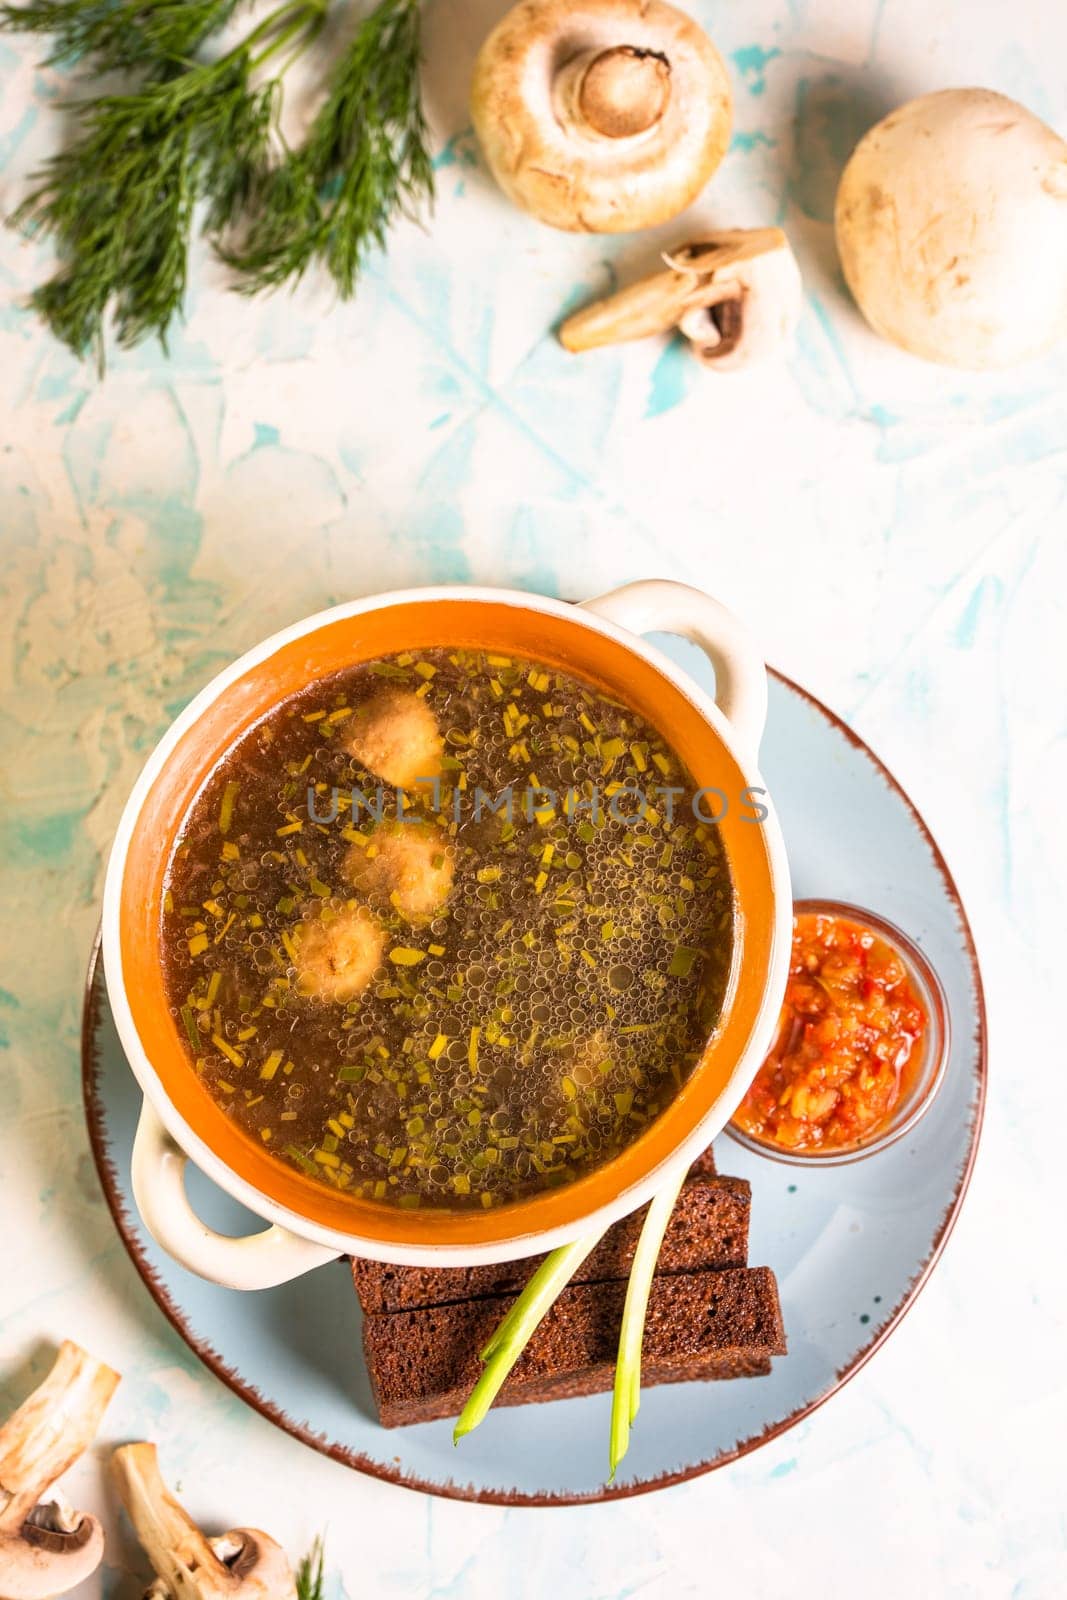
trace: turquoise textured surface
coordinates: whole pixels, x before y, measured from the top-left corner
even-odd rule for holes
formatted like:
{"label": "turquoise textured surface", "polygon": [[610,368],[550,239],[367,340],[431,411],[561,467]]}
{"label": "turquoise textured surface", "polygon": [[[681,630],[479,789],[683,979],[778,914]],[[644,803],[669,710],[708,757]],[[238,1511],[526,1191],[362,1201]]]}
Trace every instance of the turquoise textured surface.
{"label": "turquoise textured surface", "polygon": [[[6,1200],[0,1296],[0,1406],[13,1405],[48,1365],[48,1341],[73,1333],[125,1371],[105,1438],[153,1435],[194,1511],[213,1526],[260,1521],[297,1552],[328,1526],[333,1596],[489,1597],[687,1598],[721,1586],[760,1600],[839,1589],[895,1600],[902,1587],[948,1600],[1051,1600],[1067,1588],[1058,1447],[1067,1425],[1060,1355],[1067,1313],[1060,1230],[1059,1042],[1050,1000],[1061,992],[1065,658],[1067,353],[995,379],[929,369],[877,342],[844,296],[829,225],[835,179],[854,138],[890,105],[928,89],[974,81],[1008,92],[1065,130],[1067,18],[1047,0],[760,0],[693,4],[729,61],[737,94],[735,148],[691,218],[638,240],[554,235],[507,206],[483,171],[464,107],[471,60],[503,0],[429,0],[427,97],[437,136],[440,197],[432,229],[403,225],[349,306],[312,281],[296,296],[248,303],[227,292],[221,268],[198,259],[186,321],[167,358],[153,346],[114,356],[105,384],[53,343],[21,302],[50,263],[46,244],[0,238],[0,836],[5,914],[0,925],[0,1187]],[[80,990],[110,835],[135,772],[171,716],[220,665],[283,623],[350,595],[408,583],[473,578],[580,596],[655,574],[703,585],[753,622],[771,659],[850,719],[903,779],[943,844],[974,919],[988,980],[994,1050],[989,1122],[970,1204],[936,1279],[889,1347],[832,1405],[781,1442],[712,1478],[642,1501],[570,1512],[446,1505],[357,1478],[271,1429],[206,1374],[150,1304],[102,1205],[82,1128],[78,1086]],[[702,373],[670,342],[568,358],[550,331],[564,312],[652,263],[658,249],[708,225],[779,222],[788,229],[806,277],[806,307],[795,351],[781,365],[730,380]],[[0,37],[0,210],[9,211],[59,136],[66,75],[38,67],[34,42]],[[110,1571],[83,1595],[133,1600],[144,1567],[110,1509]],[[102,1452],[71,1476],[80,1504],[105,1504]]]}

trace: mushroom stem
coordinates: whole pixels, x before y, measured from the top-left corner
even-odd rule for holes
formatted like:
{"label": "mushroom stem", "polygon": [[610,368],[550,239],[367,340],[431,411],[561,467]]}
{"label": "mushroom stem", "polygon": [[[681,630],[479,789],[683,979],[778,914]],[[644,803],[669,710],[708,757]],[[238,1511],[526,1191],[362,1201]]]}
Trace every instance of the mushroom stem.
{"label": "mushroom stem", "polygon": [[668,331],[676,326],[688,307],[693,288],[692,275],[669,270],[651,276],[581,310],[566,319],[558,331],[563,347],[574,354],[622,342],[633,341]]}
{"label": "mushroom stem", "polygon": [[785,247],[785,235],[777,228],[745,230],[725,230],[708,241],[690,244],[664,256],[668,268],[576,313],[564,322],[558,336],[566,349],[575,353],[664,333],[680,325],[688,313],[740,298],[742,291],[737,279],[720,279],[724,270]]}
{"label": "mushroom stem", "polygon": [[44,1493],[84,1452],[94,1438],[104,1412],[119,1381],[119,1375],[71,1341],[63,1341],[50,1374],[0,1429],[0,1538],[16,1536]]}
{"label": "mushroom stem", "polygon": [[560,69],[555,82],[556,108],[562,118],[600,137],[616,140],[636,137],[654,127],[664,115],[671,95],[671,72],[668,57],[657,51],[625,45],[602,50],[589,50],[572,58]]}
{"label": "mushroom stem", "polygon": [[121,1498],[159,1580],[148,1593],[161,1600],[296,1600],[295,1582],[284,1554],[273,1540],[256,1529],[236,1529],[217,1539],[207,1539],[166,1486],[159,1469],[156,1445],[141,1441],[118,1448],[112,1461]]}

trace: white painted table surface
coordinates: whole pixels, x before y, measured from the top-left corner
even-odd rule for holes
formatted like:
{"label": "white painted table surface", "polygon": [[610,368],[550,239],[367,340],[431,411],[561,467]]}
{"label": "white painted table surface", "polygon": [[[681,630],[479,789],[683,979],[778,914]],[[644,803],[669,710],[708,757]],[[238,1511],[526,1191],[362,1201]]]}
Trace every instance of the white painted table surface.
{"label": "white painted table surface", "polygon": [[[106,383],[75,363],[16,302],[47,269],[48,249],[6,236],[0,246],[0,457],[2,829],[0,1399],[9,1408],[47,1363],[47,1342],[72,1334],[125,1373],[97,1451],[70,1478],[79,1504],[104,1508],[113,1533],[107,1571],[77,1594],[134,1597],[145,1570],[105,1487],[106,1444],[149,1434],[192,1510],[214,1528],[260,1522],[297,1554],[327,1529],[332,1597],[595,1600],[720,1594],[1049,1600],[1067,1593],[1063,1253],[1065,664],[1067,353],[1006,377],[970,378],[910,362],[865,331],[838,281],[828,220],[836,172],[856,136],[890,105],[925,89],[974,82],[1005,90],[1067,129],[1067,12],[1052,0],[755,0],[694,5],[731,63],[737,91],[736,146],[692,222],[785,223],[801,259],[809,296],[795,354],[753,378],[708,376],[662,344],[569,359],[550,333],[561,311],[653,260],[655,246],[693,231],[683,222],[652,238],[610,241],[554,235],[508,207],[480,166],[464,108],[470,64],[500,0],[433,0],[428,17],[427,96],[440,141],[439,200],[432,232],[404,226],[347,307],[311,282],[296,297],[249,303],[225,292],[220,269],[197,263],[188,315],[167,359],[154,348],[114,357]],[[990,1003],[993,1053],[986,1133],[970,1198],[939,1271],[889,1344],[844,1392],[797,1429],[729,1469],[655,1496],[571,1510],[498,1509],[437,1501],[354,1475],[273,1429],[211,1378],[163,1321],[129,1263],[100,1199],[80,1115],[78,1037],[81,985],[110,833],[140,762],[172,714],[221,664],[280,624],[351,595],[421,581],[474,579],[582,596],[646,575],[678,576],[715,592],[753,622],[771,659],[850,719],[909,788],[945,848],[977,930]],[[8,211],[57,135],[61,75],[36,69],[32,42],[0,39],[0,206]]]}

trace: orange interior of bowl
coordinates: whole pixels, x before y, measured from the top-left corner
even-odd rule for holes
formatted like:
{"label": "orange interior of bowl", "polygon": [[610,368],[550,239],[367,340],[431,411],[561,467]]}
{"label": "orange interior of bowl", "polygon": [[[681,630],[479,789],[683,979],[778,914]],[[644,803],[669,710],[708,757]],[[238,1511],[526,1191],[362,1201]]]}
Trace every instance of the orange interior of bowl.
{"label": "orange interior of bowl", "polygon": [[[511,604],[462,598],[411,602],[329,622],[284,645],[221,692],[179,742],[145,800],[130,840],[121,893],[120,930],[124,988],[142,1046],[176,1111],[221,1161],[264,1196],[306,1220],[344,1233],[412,1246],[483,1244],[569,1224],[606,1204],[666,1160],[714,1106],[747,1044],[759,1012],[772,950],[774,914],[770,864],[761,827],[742,820],[737,799],[748,780],[702,716],[673,682],[622,644],[567,619]],[[603,1167],[559,1189],[479,1213],[402,1210],[330,1190],[270,1156],[217,1106],[192,1069],[164,988],[161,913],[165,869],[182,823],[205,778],[242,734],[283,699],[335,671],[397,651],[442,646],[478,648],[524,655],[586,678],[630,705],[660,730],[701,786],[722,788],[734,801],[720,827],[736,892],[734,979],[722,1021],[700,1063],[669,1107],[632,1145]]]}

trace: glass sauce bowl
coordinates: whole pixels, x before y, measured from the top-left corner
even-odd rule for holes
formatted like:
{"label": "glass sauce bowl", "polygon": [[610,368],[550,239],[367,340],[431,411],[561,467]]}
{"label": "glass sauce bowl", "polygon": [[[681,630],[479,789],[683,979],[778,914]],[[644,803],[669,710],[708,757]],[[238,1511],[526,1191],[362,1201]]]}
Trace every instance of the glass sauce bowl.
{"label": "glass sauce bowl", "polygon": [[927,1021],[920,1048],[921,1058],[917,1064],[909,1064],[909,1084],[885,1119],[853,1142],[824,1149],[794,1149],[752,1134],[731,1120],[724,1131],[751,1151],[791,1165],[837,1166],[855,1162],[890,1146],[913,1129],[932,1103],[945,1074],[950,1046],[947,1002],[938,976],[921,948],[892,923],[860,906],[841,901],[807,899],[794,902],[794,916],[819,915],[854,923],[870,931],[899,958],[924,1009]]}

